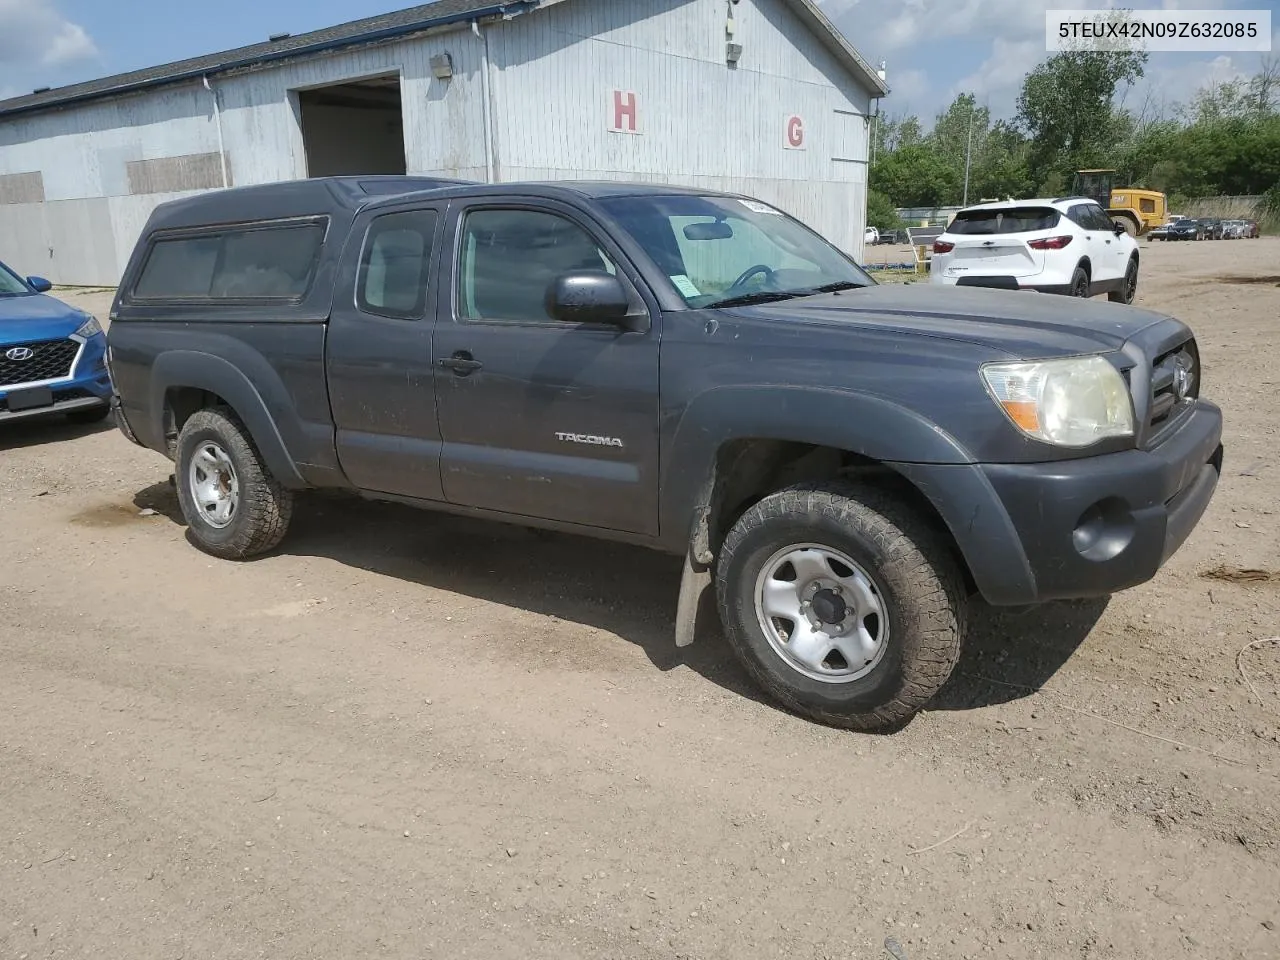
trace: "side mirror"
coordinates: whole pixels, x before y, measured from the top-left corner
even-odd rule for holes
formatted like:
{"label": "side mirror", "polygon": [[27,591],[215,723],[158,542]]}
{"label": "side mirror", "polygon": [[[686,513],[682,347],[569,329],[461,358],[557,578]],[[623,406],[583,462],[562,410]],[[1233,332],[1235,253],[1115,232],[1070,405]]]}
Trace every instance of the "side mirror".
{"label": "side mirror", "polygon": [[604,271],[586,270],[566,273],[557,277],[548,288],[545,304],[549,316],[558,321],[569,323],[599,323],[622,324],[629,312],[631,304],[625,288],[618,278]]}
{"label": "side mirror", "polygon": [[52,289],[52,283],[48,280],[44,278],[35,276],[27,277],[27,284],[37,293],[46,293]]}

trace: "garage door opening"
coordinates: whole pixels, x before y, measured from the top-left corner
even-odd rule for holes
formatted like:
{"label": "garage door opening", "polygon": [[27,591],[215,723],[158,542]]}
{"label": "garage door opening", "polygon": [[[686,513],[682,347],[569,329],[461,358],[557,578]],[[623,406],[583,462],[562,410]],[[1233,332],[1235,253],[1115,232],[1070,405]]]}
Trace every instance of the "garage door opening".
{"label": "garage door opening", "polygon": [[308,177],[355,175],[405,175],[406,167],[401,91],[398,75],[354,81],[297,92]]}

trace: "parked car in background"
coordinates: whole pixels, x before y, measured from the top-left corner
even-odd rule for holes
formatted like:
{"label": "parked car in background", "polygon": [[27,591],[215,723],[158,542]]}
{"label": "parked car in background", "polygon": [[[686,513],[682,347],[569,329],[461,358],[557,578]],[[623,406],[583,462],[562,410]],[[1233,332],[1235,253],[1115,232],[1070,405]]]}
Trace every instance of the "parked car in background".
{"label": "parked car in background", "polygon": [[961,210],[934,244],[929,282],[944,285],[986,286],[1090,297],[1106,292],[1111,301],[1131,304],[1136,292],[1139,265],[1138,242],[1121,226],[1116,225],[1096,201],[1078,198],[1015,201],[981,204]]}
{"label": "parked car in background", "polygon": [[1260,235],[1260,227],[1257,221],[1252,219],[1244,220],[1247,229],[1246,236],[1248,238],[1258,238]]}
{"label": "parked car in background", "polygon": [[1212,240],[1222,239],[1224,234],[1224,221],[1218,218],[1202,218],[1198,220],[1202,229],[1202,235],[1201,239]]}
{"label": "parked car in background", "polygon": [[1189,218],[1184,218],[1169,227],[1166,237],[1169,241],[1198,240],[1204,239],[1204,233],[1205,229],[1201,221]]}
{"label": "parked car in background", "polygon": [[1167,241],[1169,232],[1174,223],[1167,222],[1159,225],[1148,232],[1147,237],[1148,241],[1155,240]]}
{"label": "parked car in background", "polygon": [[1242,239],[1247,238],[1250,234],[1250,229],[1248,224],[1245,220],[1237,219],[1233,219],[1223,221],[1223,239]]}
{"label": "parked car in background", "polygon": [[41,277],[23,278],[0,262],[0,423],[49,415],[65,415],[74,422],[87,423],[102,420],[110,413],[111,385],[105,363],[106,339],[97,318],[47,295],[52,285]]}
{"label": "parked car in background", "polygon": [[877,228],[873,226],[869,226],[865,228],[864,237],[864,243],[873,245],[880,242],[880,234]]}

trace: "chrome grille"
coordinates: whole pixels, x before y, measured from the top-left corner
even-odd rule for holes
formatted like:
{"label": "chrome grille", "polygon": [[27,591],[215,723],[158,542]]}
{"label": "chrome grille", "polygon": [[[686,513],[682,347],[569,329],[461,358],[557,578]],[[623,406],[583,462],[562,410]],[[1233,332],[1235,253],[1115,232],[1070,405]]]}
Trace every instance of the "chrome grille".
{"label": "chrome grille", "polygon": [[1152,399],[1149,419],[1151,426],[1157,426],[1167,421],[1179,404],[1192,401],[1199,395],[1200,367],[1198,351],[1194,339],[1156,358],[1152,372]]}
{"label": "chrome grille", "polygon": [[11,387],[23,384],[43,382],[68,376],[80,347],[78,342],[68,339],[60,339],[25,343],[0,345],[0,387]]}

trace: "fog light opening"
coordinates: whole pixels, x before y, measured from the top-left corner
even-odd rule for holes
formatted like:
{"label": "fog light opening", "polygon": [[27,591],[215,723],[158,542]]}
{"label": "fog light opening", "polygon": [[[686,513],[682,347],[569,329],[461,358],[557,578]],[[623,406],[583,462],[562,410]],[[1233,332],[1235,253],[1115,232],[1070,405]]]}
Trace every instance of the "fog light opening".
{"label": "fog light opening", "polygon": [[1073,543],[1078,553],[1090,561],[1101,562],[1113,559],[1122,553],[1133,540],[1136,528],[1135,519],[1126,502],[1116,497],[1109,497],[1090,506],[1080,517],[1072,534]]}

